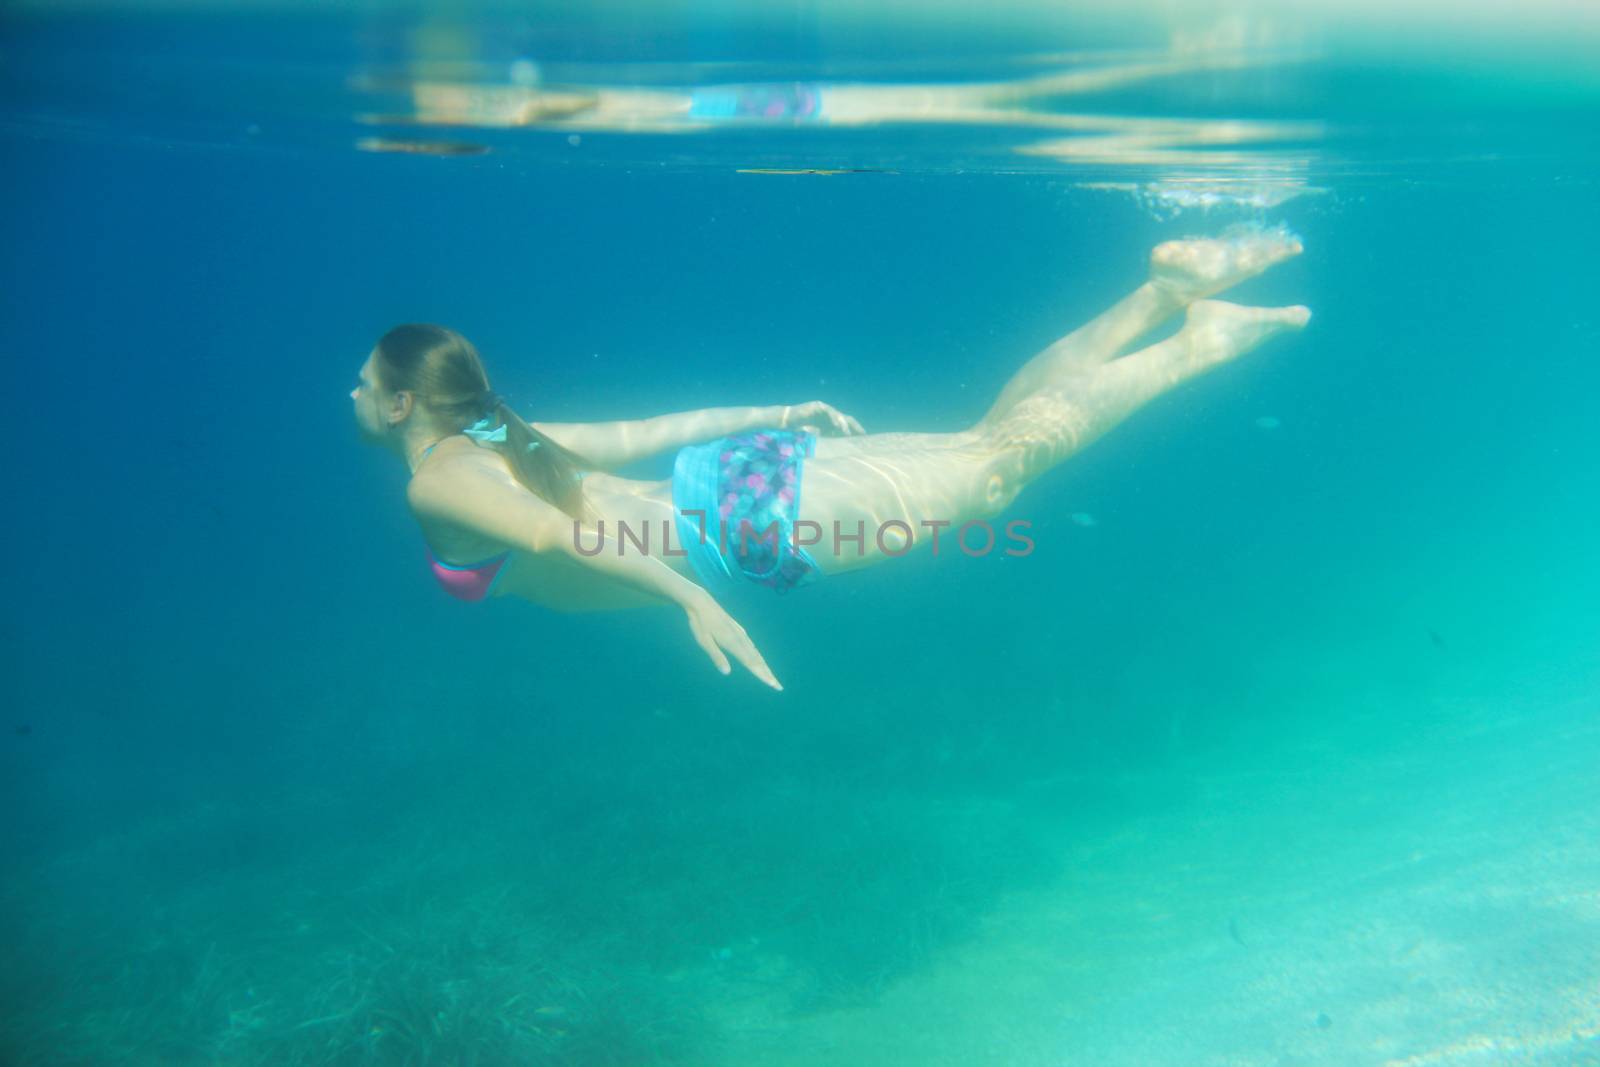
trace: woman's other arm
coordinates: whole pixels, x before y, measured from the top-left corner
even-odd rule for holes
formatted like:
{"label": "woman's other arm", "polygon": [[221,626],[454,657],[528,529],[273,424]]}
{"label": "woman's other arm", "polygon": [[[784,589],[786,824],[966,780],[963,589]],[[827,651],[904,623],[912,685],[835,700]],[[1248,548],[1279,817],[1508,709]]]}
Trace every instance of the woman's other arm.
{"label": "woman's other arm", "polygon": [[614,470],[641,459],[720,437],[755,429],[811,427],[823,433],[844,435],[864,433],[859,422],[820,400],[794,405],[711,408],[634,420],[597,423],[533,423],[533,427],[602,470]]}

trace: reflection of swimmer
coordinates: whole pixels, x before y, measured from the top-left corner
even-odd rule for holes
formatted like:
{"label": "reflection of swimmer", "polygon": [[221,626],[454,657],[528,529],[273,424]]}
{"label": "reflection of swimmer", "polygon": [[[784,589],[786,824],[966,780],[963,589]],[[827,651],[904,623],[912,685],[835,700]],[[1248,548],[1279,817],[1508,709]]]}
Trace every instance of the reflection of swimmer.
{"label": "reflection of swimmer", "polygon": [[361,151],[446,156],[465,156],[486,154],[490,149],[486,146],[467,142],[445,141],[425,141],[379,138],[362,138],[356,142],[356,148]]}
{"label": "reflection of swimmer", "polygon": [[821,117],[822,113],[822,90],[820,86],[803,83],[774,85],[720,86],[693,89],[690,93],[689,116],[699,119],[739,119],[769,122],[784,120],[798,122]]}
{"label": "reflection of swimmer", "polygon": [[1043,103],[1066,96],[1118,88],[1161,77],[1258,65],[1264,59],[1238,51],[1168,55],[1005,81],[929,84],[787,82],[712,85],[663,89],[623,86],[570,86],[415,79],[404,84],[412,100],[412,114],[367,116],[371,123],[550,128],[654,133],[694,131],[729,125],[798,125],[865,126],[890,123],[971,123],[1075,128],[1085,120],[1098,128],[1116,118],[1069,116],[1042,109]]}
{"label": "reflection of swimmer", "polygon": [[[478,353],[463,337],[439,326],[401,325],[384,336],[366,360],[351,399],[361,432],[405,461],[412,475],[406,496],[431,550],[433,574],[447,593],[468,601],[510,594],[569,611],[672,604],[684,611],[696,642],[724,673],[731,656],[771,686],[779,684],[747,635],[711,593],[729,582],[747,580],[783,591],[899,556],[906,535],[919,547],[945,531],[1000,517],[1022,490],[1159,395],[1309,319],[1306,308],[1255,309],[1206,299],[1300,252],[1300,244],[1285,233],[1164,243],[1152,253],[1150,279],[1103,314],[1046,348],[1013,376],[980,420],[956,433],[864,433],[855,420],[820,401],[780,407],[717,408],[632,421],[575,424],[527,423],[493,392]],[[673,479],[645,482],[611,473],[643,458],[676,452]],[[1123,351],[1182,311],[1186,321],[1176,335],[1123,356]],[[748,520],[758,538],[720,545],[714,530]]]}

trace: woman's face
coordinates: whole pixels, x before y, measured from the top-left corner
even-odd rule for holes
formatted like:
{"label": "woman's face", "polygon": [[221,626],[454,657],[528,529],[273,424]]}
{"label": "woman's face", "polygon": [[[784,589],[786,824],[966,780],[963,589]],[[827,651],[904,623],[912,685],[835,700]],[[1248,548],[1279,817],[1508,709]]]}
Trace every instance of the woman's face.
{"label": "woman's face", "polygon": [[389,426],[383,414],[385,397],[376,377],[374,354],[370,354],[359,370],[357,387],[351,391],[350,395],[354,404],[354,415],[363,438],[372,441],[383,439]]}

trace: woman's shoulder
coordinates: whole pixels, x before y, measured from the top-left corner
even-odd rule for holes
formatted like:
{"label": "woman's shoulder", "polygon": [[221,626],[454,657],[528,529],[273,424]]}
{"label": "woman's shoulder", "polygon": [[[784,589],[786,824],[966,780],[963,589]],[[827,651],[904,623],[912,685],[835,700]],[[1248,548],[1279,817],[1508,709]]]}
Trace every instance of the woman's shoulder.
{"label": "woman's shoulder", "polygon": [[431,458],[413,474],[406,491],[408,505],[436,558],[447,560],[479,560],[510,547],[501,528],[509,527],[504,517],[522,512],[532,495],[515,480],[502,458],[468,443],[465,449],[447,450],[442,442]]}
{"label": "woman's shoulder", "polygon": [[491,450],[478,447],[463,437],[452,437],[440,442],[426,461],[413,474],[407,485],[407,499],[414,512],[437,516],[467,495],[474,495],[497,490],[515,491],[521,489],[503,456]]}

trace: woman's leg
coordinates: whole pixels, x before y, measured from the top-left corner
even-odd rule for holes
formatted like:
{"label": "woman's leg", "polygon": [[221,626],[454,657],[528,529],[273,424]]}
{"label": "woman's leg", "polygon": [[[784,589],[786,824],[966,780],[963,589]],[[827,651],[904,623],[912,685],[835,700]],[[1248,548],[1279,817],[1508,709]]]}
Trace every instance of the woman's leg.
{"label": "woman's leg", "polygon": [[[996,517],[1025,486],[1156,397],[1196,375],[1244,353],[1280,331],[1303,326],[1310,316],[1306,308],[1256,309],[1200,299],[1239,282],[1300,251],[1299,242],[1282,235],[1253,235],[1235,240],[1171,242],[1152,253],[1152,279],[1103,315],[1051,345],[1020,370],[982,420],[969,430],[946,434],[884,434],[822,439],[804,469],[800,513],[802,537],[821,536],[808,549],[826,573],[847,570],[903,553],[906,529],[920,546],[940,535],[939,551],[955,551],[950,538],[962,522]],[[1183,328],[1170,339],[1119,359],[1121,349],[1184,308],[1189,309]]]}
{"label": "woman's leg", "polygon": [[1124,357],[1085,367],[1075,367],[1041,385],[995,419],[985,421],[986,439],[999,455],[1016,457],[1010,496],[1111,429],[1148,402],[1205,371],[1244,354],[1282,331],[1303,327],[1311,316],[1307,307],[1254,308],[1203,299],[1188,305],[1184,327],[1173,337]]}
{"label": "woman's leg", "polygon": [[983,419],[994,422],[1019,400],[1054,382],[1063,382],[1079,370],[1089,370],[1115,357],[1127,346],[1195,302],[1238,284],[1301,252],[1299,241],[1285,234],[1267,233],[1232,239],[1206,239],[1165,242],[1150,254],[1150,280],[1108,310],[1046,348],[1013,376]]}
{"label": "woman's leg", "polygon": [[950,540],[955,526],[971,518],[994,514],[1003,504],[997,465],[1004,458],[978,429],[949,433],[890,433],[818,439],[815,454],[804,463],[796,534],[825,574],[849,570],[903,553],[909,531],[913,545],[932,543],[933,534],[939,531],[938,553],[956,551]]}

